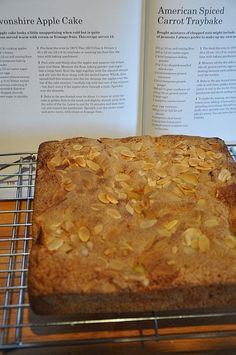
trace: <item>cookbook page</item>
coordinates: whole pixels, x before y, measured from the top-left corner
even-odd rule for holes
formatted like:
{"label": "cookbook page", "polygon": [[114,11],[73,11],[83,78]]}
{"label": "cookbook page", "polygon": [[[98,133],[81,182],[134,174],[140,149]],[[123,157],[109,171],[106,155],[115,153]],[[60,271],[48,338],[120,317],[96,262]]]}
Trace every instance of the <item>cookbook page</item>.
{"label": "cookbook page", "polygon": [[137,134],[139,129],[138,114],[141,21],[142,15],[142,0],[66,0],[9,0],[0,2],[0,72],[1,76],[0,95],[1,124],[0,137],[0,153],[37,150],[39,142],[73,136],[123,136]]}
{"label": "cookbook page", "polygon": [[143,117],[144,133],[157,135],[164,134],[189,134],[207,136],[217,136],[224,139],[228,143],[236,143],[236,23],[235,19],[236,5],[235,0],[212,0],[206,1],[184,0],[149,0],[147,4],[146,14],[145,83],[144,92],[145,92]]}

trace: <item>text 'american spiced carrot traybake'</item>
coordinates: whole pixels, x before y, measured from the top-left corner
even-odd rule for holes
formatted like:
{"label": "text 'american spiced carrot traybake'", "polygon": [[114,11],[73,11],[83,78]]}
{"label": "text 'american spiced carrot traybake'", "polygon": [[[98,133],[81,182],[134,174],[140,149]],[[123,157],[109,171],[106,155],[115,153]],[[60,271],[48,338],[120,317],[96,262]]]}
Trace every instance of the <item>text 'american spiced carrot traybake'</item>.
{"label": "text 'american spiced carrot traybake'", "polygon": [[221,139],[190,136],[167,135],[162,137],[140,136],[113,139],[107,138],[95,139],[82,137],[42,143],[39,148],[38,156],[33,221],[33,245],[30,253],[29,276],[29,288],[30,304],[37,314],[92,314],[116,312],[135,312],[230,306],[236,305],[236,165],[230,155],[225,144]]}

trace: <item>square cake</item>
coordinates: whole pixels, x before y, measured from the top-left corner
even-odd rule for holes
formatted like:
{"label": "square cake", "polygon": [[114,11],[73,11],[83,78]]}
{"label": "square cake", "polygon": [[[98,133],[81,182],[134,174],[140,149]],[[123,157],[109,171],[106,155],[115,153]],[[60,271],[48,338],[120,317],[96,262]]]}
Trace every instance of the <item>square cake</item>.
{"label": "square cake", "polygon": [[41,314],[90,314],[136,312],[232,306],[236,306],[236,165],[229,153],[226,145],[221,139],[190,136],[167,135],[162,137],[138,136],[116,139],[104,138],[96,139],[83,137],[42,143],[39,148],[37,166],[33,221],[33,245],[30,253],[29,274],[29,290],[30,304],[35,312]]}

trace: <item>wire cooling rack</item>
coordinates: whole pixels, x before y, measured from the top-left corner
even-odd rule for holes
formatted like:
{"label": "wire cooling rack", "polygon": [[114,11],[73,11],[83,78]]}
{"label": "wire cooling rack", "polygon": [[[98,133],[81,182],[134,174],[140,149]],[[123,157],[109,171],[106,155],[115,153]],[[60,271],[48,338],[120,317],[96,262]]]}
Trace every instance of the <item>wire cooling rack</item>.
{"label": "wire cooling rack", "polygon": [[[62,345],[73,345],[141,342],[141,344],[148,341],[169,342],[173,345],[173,341],[177,342],[183,338],[185,342],[198,339],[201,345],[204,339],[208,345],[208,339],[214,339],[214,344],[221,344],[222,340],[230,339],[230,344],[236,346],[236,312],[226,312],[220,310],[216,313],[211,311],[182,313],[178,312],[166,313],[135,314],[124,316],[107,316],[101,319],[89,319],[82,321],[71,318],[61,318],[40,317],[33,314],[30,310],[27,291],[27,277],[28,259],[32,236],[32,221],[34,186],[36,163],[36,153],[17,153],[15,154],[0,154],[0,200],[2,208],[0,212],[0,346],[1,350]],[[229,146],[229,150],[236,162],[236,146]]]}

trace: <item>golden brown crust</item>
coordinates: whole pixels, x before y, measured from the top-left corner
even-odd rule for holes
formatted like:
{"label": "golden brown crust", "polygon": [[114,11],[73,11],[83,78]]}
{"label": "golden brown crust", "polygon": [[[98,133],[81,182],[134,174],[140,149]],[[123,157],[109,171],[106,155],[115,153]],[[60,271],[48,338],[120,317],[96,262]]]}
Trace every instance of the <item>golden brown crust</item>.
{"label": "golden brown crust", "polygon": [[157,310],[230,305],[236,305],[236,167],[223,141],[217,138],[207,138],[187,136],[167,136],[157,137],[143,136],[118,139],[101,138],[97,140],[83,137],[43,143],[39,147],[33,222],[33,235],[34,241],[30,256],[29,281],[29,293],[32,306],[38,313],[82,313]]}

